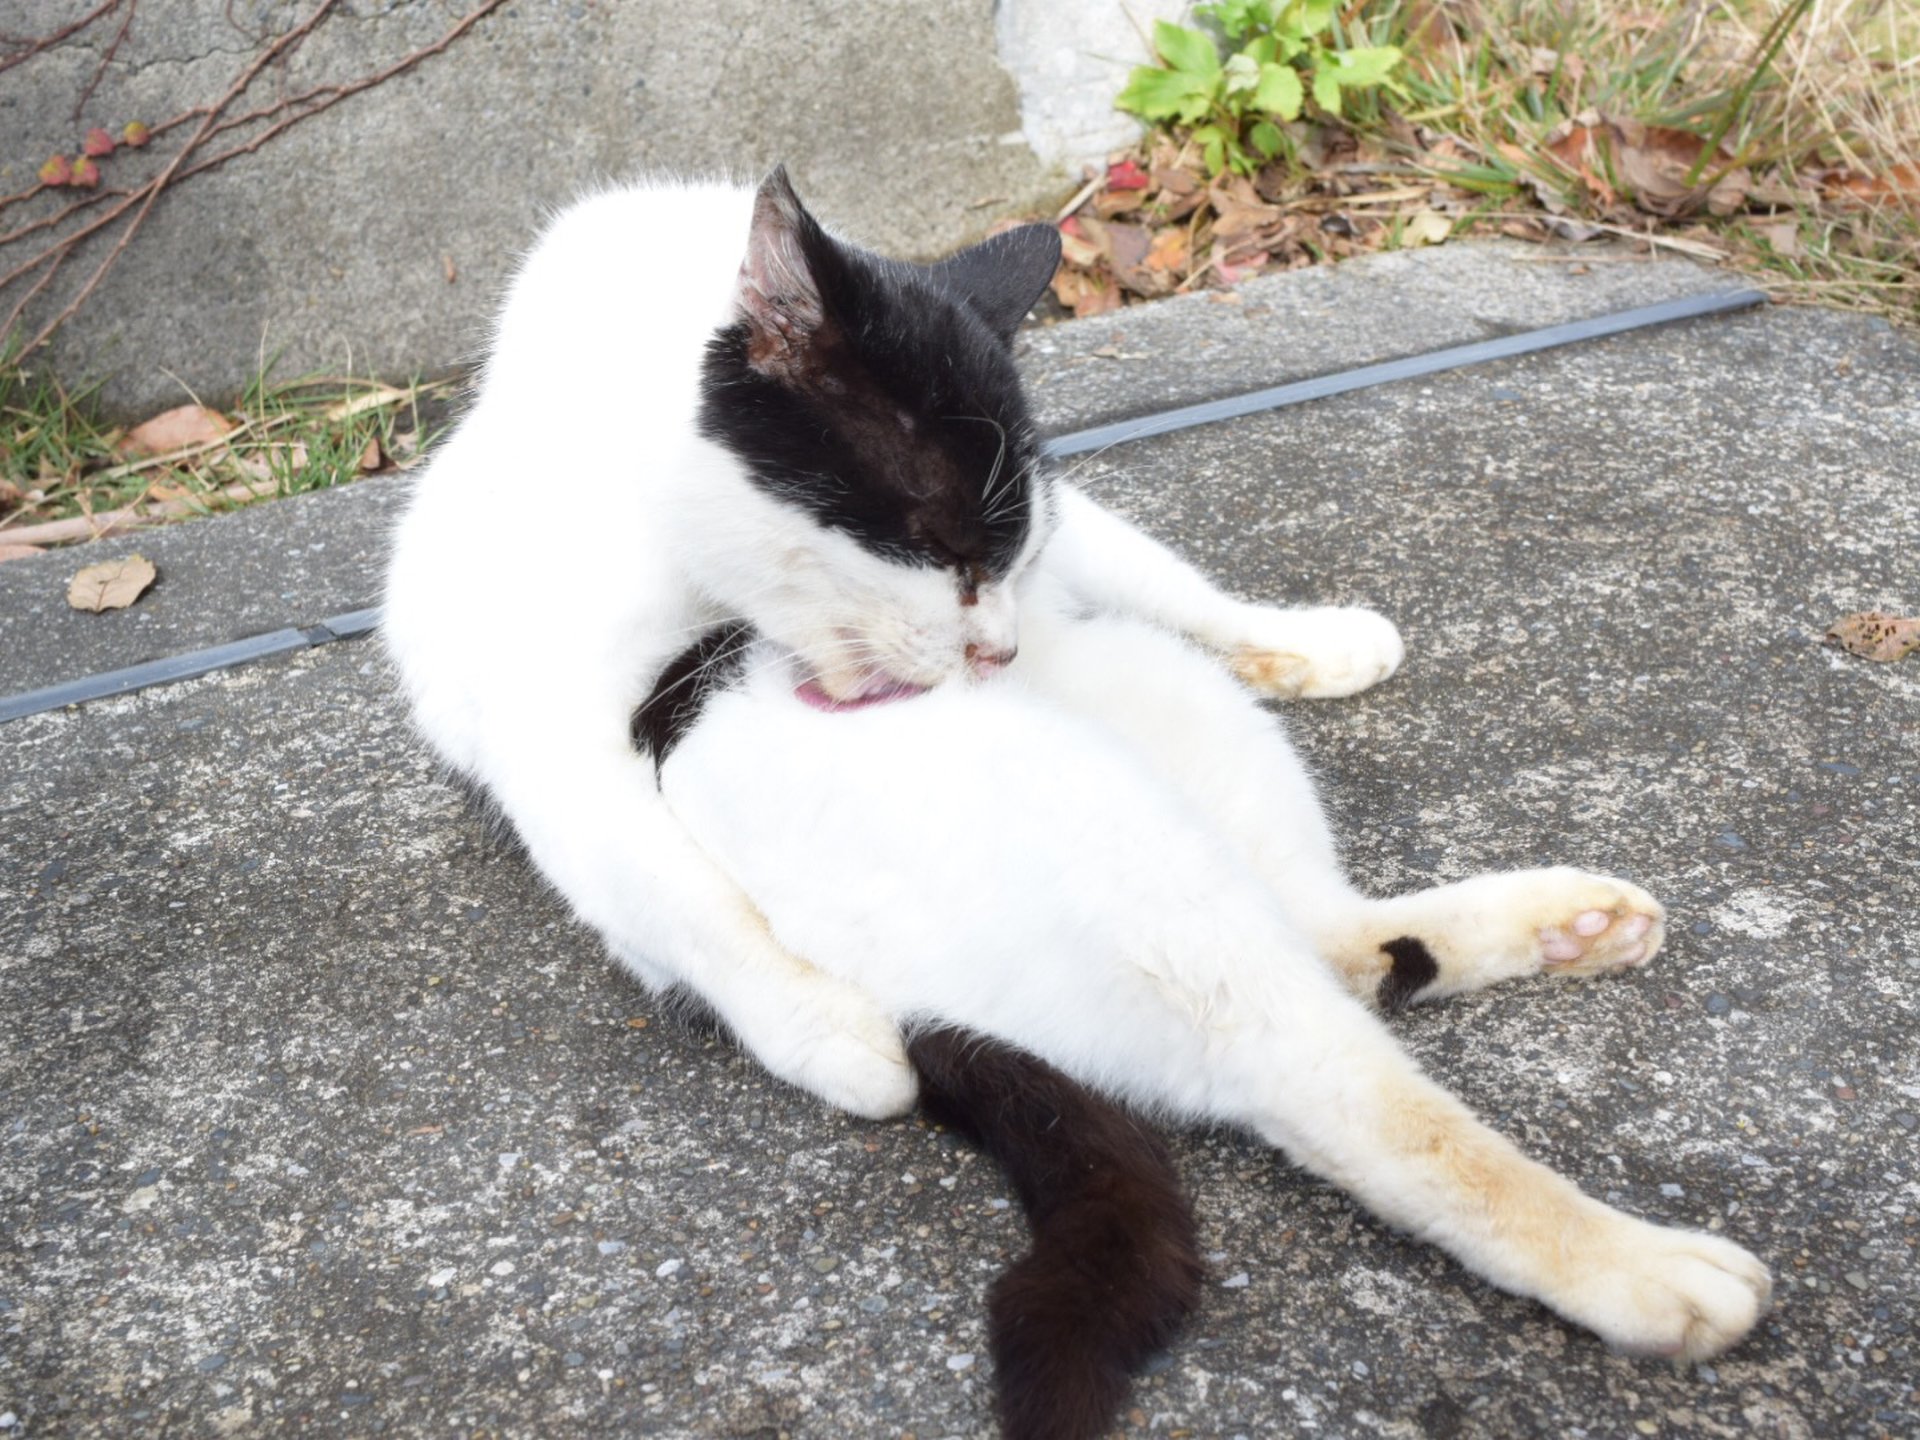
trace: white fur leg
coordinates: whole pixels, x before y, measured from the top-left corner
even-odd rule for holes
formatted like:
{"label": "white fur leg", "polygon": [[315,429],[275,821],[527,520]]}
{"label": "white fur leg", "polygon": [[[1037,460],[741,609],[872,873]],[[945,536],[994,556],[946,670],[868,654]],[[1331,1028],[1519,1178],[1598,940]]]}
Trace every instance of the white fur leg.
{"label": "white fur leg", "polygon": [[1643,889],[1624,880],[1591,874],[1567,866],[1491,874],[1408,898],[1430,913],[1409,915],[1417,936],[1455,961],[1461,988],[1542,972],[1566,976],[1594,975],[1644,964],[1660,949],[1665,935],[1663,907]]}
{"label": "white fur leg", "polygon": [[[910,1111],[917,1098],[917,1078],[907,1058],[898,1027],[863,990],[828,975],[791,962],[778,967],[782,983],[749,989],[746,994],[707,998],[741,1043],[770,1073],[835,1107],[867,1118],[888,1118]],[[663,991],[681,982],[681,977],[652,963],[633,948],[609,942],[614,957],[652,991]]]}
{"label": "white fur leg", "polygon": [[1725,1239],[1697,1232],[1663,1227],[1610,1211],[1599,1229],[1598,1243],[1580,1257],[1560,1292],[1543,1297],[1553,1308],[1625,1352],[1699,1360],[1719,1354],[1742,1338],[1768,1309],[1772,1283],[1766,1267],[1750,1253]]}
{"label": "white fur leg", "polygon": [[[1405,896],[1361,902],[1342,915],[1316,915],[1313,927],[1316,941],[1361,996],[1399,1003],[1428,1001],[1531,975],[1590,976],[1644,965],[1660,949],[1665,937],[1664,909],[1647,892],[1629,882],[1563,867],[1489,874]],[[1402,943],[1412,941],[1431,962],[1431,973],[1406,974]],[[1381,989],[1391,968],[1398,976],[1391,988]]]}
{"label": "white fur leg", "polygon": [[[1309,1167],[1335,1180],[1388,1220],[1440,1245],[1494,1284],[1540,1301],[1622,1350],[1695,1358],[1710,1356],[1736,1343],[1756,1322],[1767,1306],[1771,1285],[1765,1267],[1745,1250],[1715,1237],[1661,1227],[1623,1214],[1580,1192],[1570,1181],[1527,1157],[1419,1071],[1372,1018],[1328,1008],[1297,1025],[1293,1043],[1281,1051],[1264,1091],[1269,1104],[1254,1126]],[[1317,1072],[1315,1044],[1341,1056],[1337,1079],[1322,1079]]]}
{"label": "white fur leg", "polygon": [[741,1041],[770,1072],[841,1110],[870,1119],[890,1118],[911,1110],[917,1098],[917,1077],[909,1062],[897,1025],[865,992],[825,974],[815,974],[802,984],[783,991],[777,1014],[756,1015],[753,1035],[742,1026]]}
{"label": "white fur leg", "polygon": [[1247,683],[1264,694],[1282,698],[1335,698],[1354,694],[1385,680],[1397,670],[1404,656],[1404,646],[1395,624],[1370,609],[1347,607],[1296,609],[1248,606],[1227,648],[1232,669]]}

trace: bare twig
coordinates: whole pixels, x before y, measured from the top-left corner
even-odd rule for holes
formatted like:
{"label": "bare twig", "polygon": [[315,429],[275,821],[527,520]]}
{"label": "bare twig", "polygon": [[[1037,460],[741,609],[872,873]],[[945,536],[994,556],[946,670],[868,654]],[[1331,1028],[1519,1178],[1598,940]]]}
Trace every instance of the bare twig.
{"label": "bare twig", "polygon": [[1,531],[6,543],[38,546],[57,545],[100,538],[194,514],[209,513],[213,507],[208,501],[223,501],[230,505],[242,505],[279,494],[279,485],[270,480],[229,484],[210,496],[186,496]]}
{"label": "bare twig", "polygon": [[[82,198],[71,201],[59,211],[0,235],[0,248],[37,231],[55,226],[76,213],[111,198],[128,196],[131,192],[118,188],[92,191]],[[7,283],[7,279],[0,279],[0,289]]]}
{"label": "bare twig", "polygon": [[[106,257],[69,302],[19,349],[22,356],[37,348],[82,305],[131,242],[153,205],[174,175],[212,129],[220,113],[249,86],[260,71],[278,55],[298,45],[333,7],[335,0],[322,0],[302,24],[278,37],[246,67],[219,100],[206,110],[202,123],[162,171],[97,220],[60,243],[66,249],[113,222],[140,200],[139,208]],[[23,314],[28,297],[23,297],[0,326],[0,334],[10,333]],[[16,277],[20,271],[19,267],[0,280],[0,289]]]}
{"label": "bare twig", "polygon": [[70,116],[71,122],[78,123],[88,100],[92,97],[105,70],[115,57],[130,28],[139,0],[127,0],[125,12],[117,31],[101,56],[85,87],[76,101]]}
{"label": "bare twig", "polygon": [[[253,152],[295,124],[443,52],[482,19],[502,7],[506,0],[483,0],[434,41],[407,54],[387,66],[351,81],[325,83],[238,114],[227,113],[267,66],[283,61],[335,7],[335,0],[322,0],[297,27],[272,39],[214,103],[193,108],[149,127],[149,136],[159,136],[185,123],[199,123],[160,173],[132,189],[94,193],[68,203],[54,213],[0,235],[0,247],[42,230],[55,229],[87,208],[113,200],[105,212],[56,238],[0,276],[0,292],[44,266],[48,268],[0,322],[0,336],[9,333],[22,319],[29,303],[45,289],[55,268],[80,244],[126,220],[111,249],[66,304],[28,339],[18,352],[22,356],[41,345],[89,299],[135,237],[161,193],[169,186]],[[82,21],[33,44],[42,49],[116,8],[122,0],[109,0]],[[212,154],[203,149],[213,138],[264,122],[259,132]],[[136,0],[127,0],[129,7],[106,58],[110,59],[131,21]],[[0,197],[0,205],[27,198],[48,187],[39,186],[15,196]]]}
{"label": "bare twig", "polygon": [[104,0],[95,9],[58,30],[38,39],[22,39],[0,36],[0,43],[8,43],[18,47],[14,52],[0,58],[0,74],[21,64],[91,25],[94,21],[118,8],[123,0]]}
{"label": "bare twig", "polygon": [[284,109],[321,97],[316,104],[282,119],[252,138],[197,162],[175,178],[184,179],[221,165],[228,160],[253,151],[282,131],[342,100],[381,83],[444,50],[481,19],[504,4],[507,0],[487,0],[459,21],[437,40],[408,54],[383,69],[351,82],[337,82],[317,86],[250,113],[225,119],[208,134],[215,135],[273,116]]}

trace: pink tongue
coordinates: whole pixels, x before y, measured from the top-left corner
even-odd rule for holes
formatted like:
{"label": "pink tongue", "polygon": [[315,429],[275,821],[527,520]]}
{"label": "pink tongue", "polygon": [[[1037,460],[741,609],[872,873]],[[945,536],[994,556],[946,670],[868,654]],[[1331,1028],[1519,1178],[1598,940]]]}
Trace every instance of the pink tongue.
{"label": "pink tongue", "polygon": [[924,693],[925,688],[898,682],[886,682],[874,690],[843,700],[835,700],[813,679],[809,679],[796,688],[795,695],[811,707],[828,712],[850,711],[908,698]]}

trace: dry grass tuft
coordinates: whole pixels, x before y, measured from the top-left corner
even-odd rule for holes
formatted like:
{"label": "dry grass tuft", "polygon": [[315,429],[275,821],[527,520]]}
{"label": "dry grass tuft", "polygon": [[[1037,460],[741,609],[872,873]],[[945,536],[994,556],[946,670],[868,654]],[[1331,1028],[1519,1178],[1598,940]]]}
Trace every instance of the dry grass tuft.
{"label": "dry grass tuft", "polygon": [[1534,239],[1621,238],[1737,266],[1783,297],[1842,305],[1920,323],[1920,5],[1913,0],[1355,0],[1341,12],[1339,38],[1348,47],[1398,45],[1406,54],[1399,97],[1381,93],[1336,119],[1311,115],[1289,128],[1286,155],[1250,177],[1211,177],[1180,133],[1152,135],[1108,172],[1127,181],[1093,185],[1064,229],[1071,259],[1055,289],[1064,305],[1082,314],[1171,290],[1234,282],[1240,275],[1488,230]]}

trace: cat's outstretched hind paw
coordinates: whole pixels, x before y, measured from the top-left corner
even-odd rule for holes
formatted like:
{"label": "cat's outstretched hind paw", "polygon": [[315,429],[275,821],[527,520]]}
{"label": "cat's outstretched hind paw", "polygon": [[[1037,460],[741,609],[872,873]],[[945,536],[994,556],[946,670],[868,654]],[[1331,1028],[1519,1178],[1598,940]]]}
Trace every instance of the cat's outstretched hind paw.
{"label": "cat's outstretched hind paw", "polygon": [[1723,1352],[1749,1332],[1769,1307],[1772,1286],[1767,1268],[1751,1253],[1717,1236],[1651,1224],[1616,1212],[1608,1217],[1605,1237],[1563,1292],[1545,1297],[1555,1309],[1597,1333],[1615,1348],[1628,1352],[1700,1361]]}
{"label": "cat's outstretched hind paw", "polygon": [[1583,977],[1643,965],[1660,949],[1665,937],[1664,909],[1650,894],[1626,881],[1569,870],[1540,872],[1555,877],[1566,893],[1559,897],[1562,915],[1539,926],[1536,932],[1540,968],[1548,974]]}
{"label": "cat's outstretched hind paw", "polygon": [[1355,694],[1385,680],[1397,670],[1404,656],[1404,647],[1395,624],[1370,609],[1351,607],[1292,609],[1249,607],[1243,632],[1229,650],[1229,663],[1242,680],[1261,693],[1279,698],[1335,698]]}
{"label": "cat's outstretched hind paw", "polygon": [[[1357,993],[1390,1008],[1480,989],[1503,981],[1537,975],[1592,976],[1644,965],[1660,949],[1665,937],[1665,912],[1657,900],[1633,883],[1562,866],[1523,871],[1490,873],[1410,895],[1365,904],[1361,925],[1352,936],[1328,941],[1328,950]],[[1392,977],[1386,980],[1388,957],[1393,961]]]}

